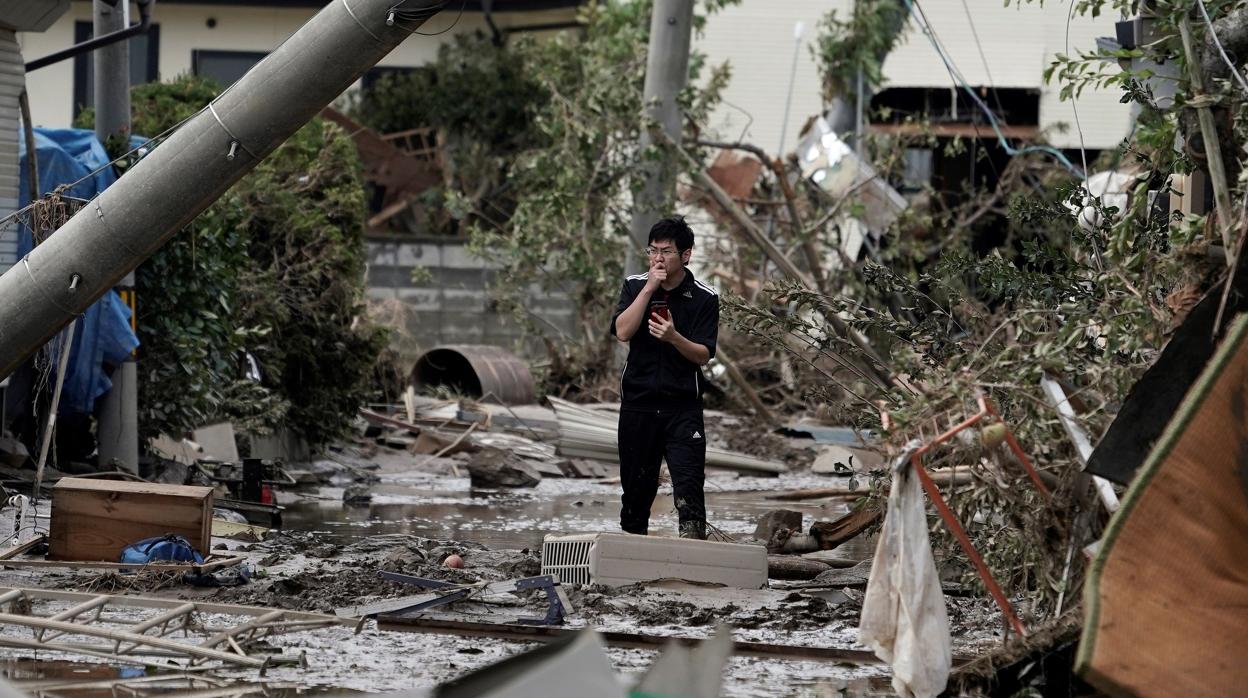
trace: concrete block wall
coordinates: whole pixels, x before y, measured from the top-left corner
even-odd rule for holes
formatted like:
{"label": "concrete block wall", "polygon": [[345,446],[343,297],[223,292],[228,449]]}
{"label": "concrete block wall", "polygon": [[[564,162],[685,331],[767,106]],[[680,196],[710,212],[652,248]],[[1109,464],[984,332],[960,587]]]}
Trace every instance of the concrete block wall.
{"label": "concrete block wall", "polygon": [[[470,254],[462,241],[445,239],[402,240],[373,239],[368,242],[368,294],[377,318],[397,329],[393,345],[405,356],[414,358],[424,351],[440,344],[489,344],[503,347],[534,358],[545,355],[540,337],[526,337],[515,320],[495,308],[488,290],[496,275],[494,266]],[[530,289],[528,305],[550,336],[558,337],[559,331],[572,334],[576,313],[570,298],[562,292],[547,292],[535,287]],[[412,282],[413,269],[427,268],[430,278],[417,283]]]}

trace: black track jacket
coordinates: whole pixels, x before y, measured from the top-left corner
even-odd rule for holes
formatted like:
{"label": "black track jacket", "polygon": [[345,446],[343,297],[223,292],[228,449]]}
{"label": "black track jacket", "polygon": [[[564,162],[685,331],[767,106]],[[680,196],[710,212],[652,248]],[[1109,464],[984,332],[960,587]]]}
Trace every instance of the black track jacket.
{"label": "black track jacket", "polygon": [[[683,409],[700,407],[703,388],[700,367],[682,356],[674,346],[654,338],[648,331],[649,311],[647,311],[640,326],[629,342],[628,359],[621,377],[622,408],[645,409]],[[719,301],[717,292],[694,278],[693,273],[686,268],[682,283],[670,292],[659,287],[651,297],[651,304],[666,299],[677,332],[691,341],[708,347],[711,357],[715,356],[718,329]],[[630,306],[649,278],[647,273],[628,277],[625,281],[611,322],[610,333],[616,337],[616,322],[620,314]]]}

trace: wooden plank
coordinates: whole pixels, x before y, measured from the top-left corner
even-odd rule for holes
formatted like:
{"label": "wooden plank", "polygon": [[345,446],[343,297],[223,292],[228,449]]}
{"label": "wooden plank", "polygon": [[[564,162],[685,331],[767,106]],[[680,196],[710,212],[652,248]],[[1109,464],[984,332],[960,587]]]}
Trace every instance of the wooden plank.
{"label": "wooden plank", "polygon": [[49,539],[49,559],[116,562],[125,546],[143,539],[172,533],[184,536],[196,550],[205,553],[210,549],[213,489],[204,487],[63,477],[52,490],[52,514]]}
{"label": "wooden plank", "polygon": [[[425,617],[406,617],[382,615],[378,617],[378,629],[388,631],[437,633],[466,636],[473,635],[528,642],[544,642],[578,633],[578,629],[437,619]],[[734,645],[734,655],[867,664],[877,664],[881,661],[870,651],[839,648],[798,646],[736,641]],[[687,645],[699,642],[700,638],[649,635],[598,630],[599,634],[609,646],[649,649],[660,649],[673,641]]]}
{"label": "wooden plank", "polygon": [[130,571],[189,572],[204,573],[240,564],[246,559],[240,556],[198,564],[182,563],[164,563],[132,564],[109,562],[92,562],[41,560],[0,560],[0,567],[7,567],[19,569],[28,568],[51,568],[93,570],[123,570]]}
{"label": "wooden plank", "polygon": [[59,480],[53,488],[54,490],[79,490],[136,494],[145,494],[202,498],[212,492],[212,488],[199,486],[179,485],[117,480],[107,480],[95,478],[65,477]]}
{"label": "wooden plank", "polygon": [[12,547],[0,552],[0,560],[6,560],[24,553],[47,541],[46,535],[40,534],[33,539],[24,543]]}

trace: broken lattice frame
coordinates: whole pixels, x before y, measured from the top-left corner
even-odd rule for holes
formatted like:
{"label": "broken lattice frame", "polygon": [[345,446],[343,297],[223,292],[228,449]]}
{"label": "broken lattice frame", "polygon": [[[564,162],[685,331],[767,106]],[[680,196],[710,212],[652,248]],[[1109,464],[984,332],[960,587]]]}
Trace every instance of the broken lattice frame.
{"label": "broken lattice frame", "polygon": [[[345,625],[360,630],[360,621],[321,614],[277,609],[150,598],[21,588],[0,588],[0,614],[0,625],[26,627],[34,631],[32,640],[0,633],[0,646],[57,651],[163,667],[169,665],[138,659],[143,655],[186,659],[188,668],[201,666],[212,661],[264,670],[280,659],[248,654],[247,648],[269,636],[337,625]],[[197,620],[196,614],[236,616],[249,618],[244,622],[211,632]],[[36,603],[68,604],[67,608],[49,615],[37,615],[32,611]],[[106,618],[105,611],[123,611],[138,617],[145,610],[153,610],[154,614],[135,619]],[[180,631],[208,636],[199,641],[171,639],[171,635]],[[73,637],[84,637],[103,642],[84,643],[67,641]]]}

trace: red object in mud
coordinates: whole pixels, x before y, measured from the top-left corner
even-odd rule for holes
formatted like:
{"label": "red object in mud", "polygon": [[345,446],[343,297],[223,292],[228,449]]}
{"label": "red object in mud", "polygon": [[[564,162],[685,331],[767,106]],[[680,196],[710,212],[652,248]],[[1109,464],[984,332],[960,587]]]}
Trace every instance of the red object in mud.
{"label": "red object in mud", "polygon": [[463,568],[464,564],[462,557],[456,554],[452,554],[444,560],[444,565],[450,568],[460,569]]}

